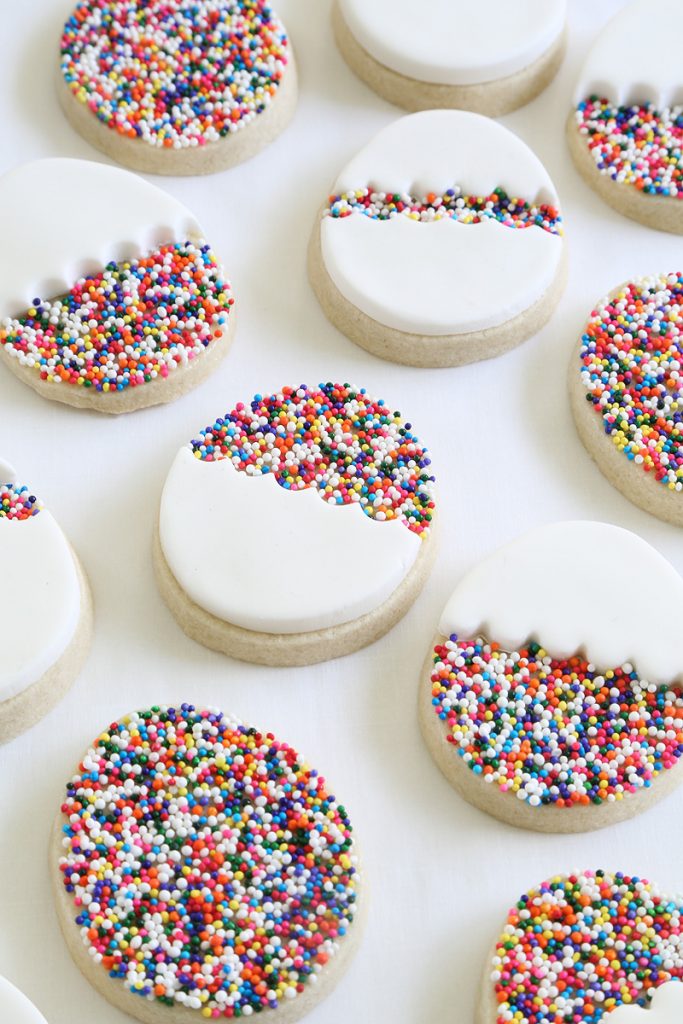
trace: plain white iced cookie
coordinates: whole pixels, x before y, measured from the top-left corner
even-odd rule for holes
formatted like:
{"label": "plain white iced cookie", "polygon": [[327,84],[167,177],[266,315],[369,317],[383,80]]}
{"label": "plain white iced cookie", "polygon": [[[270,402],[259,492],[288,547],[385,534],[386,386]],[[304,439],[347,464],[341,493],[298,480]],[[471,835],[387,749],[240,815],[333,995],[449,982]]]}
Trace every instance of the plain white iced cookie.
{"label": "plain white iced cookie", "polygon": [[47,1024],[45,1018],[33,1005],[28,998],[6,979],[0,975],[0,1019],[7,1024]]}
{"label": "plain white iced cookie", "polygon": [[634,816],[672,791],[683,778],[683,640],[678,626],[683,600],[683,580],[663,557],[636,534],[608,524],[578,521],[542,526],[495,552],[463,577],[446,605],[423,671],[420,692],[420,720],[427,745],[445,777],[469,802],[511,824],[543,832],[578,832],[597,828]]}
{"label": "plain white iced cookie", "polygon": [[296,107],[298,87],[294,56],[284,27],[267,0],[197,0],[192,5],[175,0],[161,4],[146,4],[141,19],[139,0],[79,0],[65,25],[62,37],[58,92],[62,107],[72,125],[91,145],[134,170],[157,174],[196,175],[221,171],[252,157],[276,138],[288,126]]}
{"label": "plain white iced cookie", "polygon": [[680,120],[683,101],[683,76],[680,59],[680,41],[683,34],[683,6],[676,0],[661,0],[654,8],[650,0],[636,0],[617,14],[602,30],[586,58],[575,89],[574,106],[568,121],[568,143],[578,169],[594,190],[617,211],[644,224],[672,233],[683,233],[683,158],[681,154]]}
{"label": "plain white iced cookie", "polygon": [[557,195],[546,169],[521,139],[493,120],[465,111],[428,111],[401,118],[380,132],[341,172],[314,230],[309,255],[309,276],[327,317],[353,341],[382,358],[414,366],[451,366],[497,355],[535,333],[551,315],[563,289],[565,278],[565,245]]}
{"label": "plain white iced cookie", "polygon": [[326,660],[365,646],[388,630],[406,611],[421,588],[433,559],[433,482],[428,455],[401,416],[364,393],[344,385],[325,384],[317,388],[300,387],[257,398],[216,421],[176,455],[162,493],[155,561],[161,591],[182,628],[205,645],[244,659],[267,664],[303,664]]}
{"label": "plain white iced cookie", "polygon": [[205,379],[228,349],[233,327],[232,293],[196,219],[179,201],[136,175],[101,163],[67,159],[45,159],[22,165],[0,178],[0,216],[5,242],[12,253],[0,280],[0,360],[42,396],[72,405],[118,414],[173,399]]}
{"label": "plain white iced cookie", "polygon": [[497,117],[530,101],[550,83],[561,62],[565,45],[566,0],[521,0],[513,5],[503,0],[484,0],[474,9],[463,0],[434,0],[425,10],[411,0],[337,0],[334,12],[334,24],[338,45],[348,64],[369,86],[388,100],[413,111],[443,107],[467,109]]}
{"label": "plain white iced cookie", "polygon": [[92,610],[89,586],[76,556],[56,521],[25,485],[16,482],[16,476],[8,463],[0,461],[0,577],[11,582],[11,600],[4,601],[0,631],[0,743],[8,741],[34,725],[62,698],[77,676],[89,650],[92,628]]}

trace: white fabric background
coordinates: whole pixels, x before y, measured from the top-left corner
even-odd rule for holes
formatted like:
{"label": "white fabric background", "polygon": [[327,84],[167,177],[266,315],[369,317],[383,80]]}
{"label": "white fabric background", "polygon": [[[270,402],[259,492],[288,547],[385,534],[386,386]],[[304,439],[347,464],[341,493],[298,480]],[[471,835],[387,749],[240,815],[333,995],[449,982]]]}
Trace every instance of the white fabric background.
{"label": "white fabric background", "polygon": [[[362,953],[335,994],[310,1017],[311,1024],[375,1021],[379,1024],[463,1024],[471,1020],[482,963],[507,908],[526,889],[551,873],[592,866],[619,868],[680,888],[683,792],[643,818],[602,833],[571,838],[535,836],[496,823],[462,802],[442,779],[419,739],[415,708],[419,669],[450,589],[464,571],[497,545],[537,524],[565,518],[600,518],[637,530],[683,570],[681,534],[633,507],[606,483],[576,438],[566,396],[566,366],[584,319],[597,299],[628,276],[682,267],[682,241],[621,219],[586,188],[571,165],[562,135],[579,62],[591,40],[621,0],[570,0],[570,52],[558,78],[539,100],[505,119],[544,159],[563,201],[571,259],[570,284],[557,313],[541,334],[504,358],[461,369],[421,372],[380,362],[356,348],[326,322],[306,282],[305,250],[315,213],[343,164],[380,128],[400,114],[355,79],[333,47],[328,0],[279,0],[298,54],[303,94],[294,124],[276,144],[247,165],[208,179],[158,180],[196,212],[232,278],[238,300],[239,328],[233,351],[209,382],[172,405],[113,420],[40,400],[5,371],[0,374],[0,452],[49,506],[77,548],[93,583],[97,632],[90,660],[71,694],[44,722],[0,752],[0,971],[25,990],[52,1024],[123,1024],[127,1018],[103,1001],[80,976],[62,943],[51,901],[47,860],[48,835],[64,786],[85,747],[115,716],[145,704],[186,700],[222,706],[295,744],[327,775],[354,817],[373,903]],[[257,391],[332,378],[364,385],[407,415],[431,450],[440,490],[442,548],[431,582],[401,626],[379,643],[353,657],[308,669],[270,670],[235,663],[195,645],[180,632],[156,593],[150,562],[150,538],[162,482],[177,448],[216,416]],[[0,170],[35,157],[57,155],[100,159],[65,123],[53,94],[59,26],[69,5],[63,0],[2,1],[3,58],[0,62]],[[610,588],[610,565],[598,566],[586,586]],[[0,268],[13,254],[0,242]]]}

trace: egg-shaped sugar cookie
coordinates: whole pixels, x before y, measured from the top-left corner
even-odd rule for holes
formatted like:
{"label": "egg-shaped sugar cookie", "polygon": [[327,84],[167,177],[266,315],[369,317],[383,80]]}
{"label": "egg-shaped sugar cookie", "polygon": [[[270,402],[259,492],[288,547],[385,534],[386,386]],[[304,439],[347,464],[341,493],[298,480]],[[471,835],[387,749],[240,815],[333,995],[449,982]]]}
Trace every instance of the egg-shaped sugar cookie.
{"label": "egg-shaped sugar cookie", "polygon": [[496,551],[468,573],[456,587],[445,608],[423,670],[420,686],[420,723],[427,746],[445,777],[467,801],[509,824],[541,832],[575,833],[595,829],[632,817],[662,799],[683,780],[683,580],[658,552],[634,533],[605,523],[576,521],[540,527]]}
{"label": "egg-shaped sugar cookie", "polygon": [[326,384],[285,388],[273,394],[259,395],[215,420],[176,454],[162,493],[154,558],[161,593],[182,629],[201,644],[241,659],[268,665],[303,665],[334,658],[368,645],[392,627],[406,612],[425,583],[436,550],[434,484],[428,453],[400,412],[350,385]]}
{"label": "egg-shaped sugar cookie", "polygon": [[568,120],[568,143],[577,168],[595,191],[617,211],[641,223],[670,233],[683,233],[683,72],[680,55],[683,32],[683,6],[676,0],[636,0],[618,13],[603,29],[586,58],[575,91],[575,107]]}
{"label": "egg-shaped sugar cookie", "polygon": [[145,1024],[201,1024],[206,1019],[226,1021],[259,1014],[271,1024],[293,1024],[327,996],[342,977],[362,938],[366,899],[359,865],[358,846],[348,814],[320,773],[286,743],[216,710],[184,705],[137,711],[113,722],[94,740],[68,784],[55,827],[50,859],[57,914],[71,956],[88,981],[114,1006]]}
{"label": "egg-shaped sugar cookie", "polygon": [[351,69],[382,97],[410,111],[440,108],[460,108],[496,117],[509,112],[533,99],[552,81],[561,63],[565,49],[566,0],[484,0],[474,10],[468,0],[431,0],[428,10],[419,8],[412,0],[337,0],[332,12],[337,45]]}
{"label": "egg-shaped sugar cookie", "polygon": [[17,481],[15,472],[8,463],[0,461],[0,577],[8,583],[7,599],[3,603],[0,627],[0,744],[9,741],[35,724],[60,701],[75,680],[88,654],[92,631],[92,605],[89,586],[78,559],[55,519],[26,485]]}
{"label": "egg-shaped sugar cookie", "polygon": [[476,1024],[560,1024],[679,1024],[683,1019],[683,896],[669,896],[645,879],[618,872],[584,870],[571,875],[557,875],[524,893],[510,910],[483,973]]}
{"label": "egg-shaped sugar cookie", "polygon": [[536,333],[550,317],[564,288],[566,269],[562,221],[555,189],[543,165],[523,141],[496,121],[465,111],[435,110],[408,115],[385,127],[345,168],[335,182],[314,229],[309,252],[309,277],[327,318],[357,344],[383,359],[410,365],[431,367],[452,366],[498,355]]}
{"label": "egg-shaped sugar cookie", "polygon": [[4,977],[0,976],[0,1019],[7,1024],[47,1024],[44,1017],[29,1000],[26,996]]}
{"label": "egg-shaped sugar cookie", "polygon": [[254,156],[288,127],[297,103],[297,76],[292,49],[285,28],[267,0],[145,0],[78,0],[65,24],[61,38],[58,95],[69,122],[91,145],[134,170],[167,175],[199,175],[223,170]]}
{"label": "egg-shaped sugar cookie", "polygon": [[683,379],[680,372],[683,355],[683,273],[652,275],[624,283],[596,304],[569,364],[569,390],[576,427],[585,447],[612,485],[638,506],[663,520],[683,527]]}
{"label": "egg-shaped sugar cookie", "polygon": [[136,175],[107,165],[71,159],[44,159],[21,166],[0,178],[0,220],[5,241],[13,252],[0,277],[0,361],[44,398],[115,415],[173,400],[203,381],[228,351],[234,325],[232,292],[219,263],[194,216],[178,201]]}

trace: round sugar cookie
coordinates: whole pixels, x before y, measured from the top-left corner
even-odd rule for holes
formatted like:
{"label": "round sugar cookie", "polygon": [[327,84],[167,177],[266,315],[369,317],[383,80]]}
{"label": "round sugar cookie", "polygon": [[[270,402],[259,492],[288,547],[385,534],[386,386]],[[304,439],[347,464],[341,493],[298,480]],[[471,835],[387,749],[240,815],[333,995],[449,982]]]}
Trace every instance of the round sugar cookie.
{"label": "round sugar cookie", "polygon": [[47,1024],[46,1020],[25,995],[5,978],[0,975],[0,1019],[7,1024]]}
{"label": "round sugar cookie", "polygon": [[7,742],[34,725],[58,703],[72,685],[86,660],[92,637],[92,604],[89,585],[78,559],[55,519],[30,490],[17,481],[15,472],[9,464],[0,460],[0,577],[8,583],[7,599],[3,603],[0,642],[0,743]]}
{"label": "round sugar cookie", "polygon": [[495,552],[468,573],[456,587],[445,608],[420,683],[420,723],[427,746],[446,779],[471,804],[512,825],[541,832],[579,833],[625,820],[652,806],[683,782],[683,638],[679,625],[683,603],[683,580],[659,553],[633,533],[604,523],[576,521],[540,527]]}
{"label": "round sugar cookie", "polygon": [[496,117],[509,112],[531,101],[553,80],[565,52],[566,0],[518,0],[513,5],[506,0],[481,0],[474,9],[466,0],[431,0],[428,10],[408,0],[336,0],[333,16],[334,29],[339,49],[352,70],[380,96],[411,111],[439,108],[460,108]]}
{"label": "round sugar cookie", "polygon": [[676,0],[636,0],[617,14],[600,33],[584,64],[575,91],[575,108],[570,115],[567,128],[569,147],[578,170],[595,191],[618,212],[651,227],[673,233],[683,233],[683,73],[680,60],[680,44],[683,33],[683,6]]}
{"label": "round sugar cookie", "polygon": [[297,103],[297,78],[293,53],[284,27],[267,0],[147,0],[79,0],[65,25],[62,36],[58,95],[69,122],[89,143],[117,161],[141,172],[174,175],[195,175],[218,172],[250,158],[274,140],[288,126]]}
{"label": "round sugar cookie", "polygon": [[258,1014],[270,1024],[293,1024],[330,993],[345,971],[360,942],[365,911],[355,837],[347,813],[323,779],[291,746],[217,711],[183,705],[177,708],[161,706],[131,714],[109,725],[88,750],[67,786],[51,849],[51,872],[59,921],[73,960],[92,985],[115,1006],[145,1024],[198,1024],[206,1018],[225,1020]]}
{"label": "round sugar cookie", "polygon": [[498,355],[536,333],[550,317],[561,295],[566,278],[565,245],[557,196],[546,169],[524,142],[499,123],[471,112],[438,110],[409,115],[387,126],[341,172],[314,228],[309,253],[309,277],[327,318],[354,342],[381,358],[402,364],[430,367],[454,366]]}
{"label": "round sugar cookie", "polygon": [[260,395],[214,421],[176,454],[163,490],[153,557],[160,591],[182,629],[201,644],[244,660],[270,665],[303,665],[331,659],[364,647],[388,631],[408,610],[425,582],[435,554],[434,521],[434,481],[427,452],[401,414],[350,385],[326,384],[285,388],[271,395]]}
{"label": "round sugar cookie", "polygon": [[485,966],[476,1024],[546,1024],[551,1021],[584,1024],[679,1024],[683,1017],[683,896],[668,897],[646,880],[616,872],[586,870],[577,874],[556,876],[525,893],[510,910],[493,951]]}
{"label": "round sugar cookie", "polygon": [[683,379],[679,371],[683,354],[683,273],[670,273],[641,278],[621,285],[597,305],[589,320],[569,365],[569,390],[577,430],[587,450],[611,484],[634,503],[662,520],[683,526]]}
{"label": "round sugar cookie", "polygon": [[43,159],[19,167],[0,178],[0,221],[7,250],[11,254],[0,277],[0,359],[17,377],[44,397],[76,407],[118,414],[173,400],[205,379],[228,351],[234,327],[232,290],[196,219],[178,200],[133,174],[105,164],[69,159]]}

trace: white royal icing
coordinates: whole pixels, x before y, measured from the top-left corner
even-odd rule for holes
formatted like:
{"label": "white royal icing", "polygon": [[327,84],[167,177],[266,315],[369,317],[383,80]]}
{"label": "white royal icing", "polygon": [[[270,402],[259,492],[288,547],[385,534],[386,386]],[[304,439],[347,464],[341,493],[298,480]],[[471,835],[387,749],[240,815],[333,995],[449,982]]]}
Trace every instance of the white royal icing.
{"label": "white royal icing", "polygon": [[605,1017],[606,1024],[681,1024],[683,1020],[683,984],[679,981],[672,981],[663,985],[656,990],[649,1008],[630,1005],[622,1005]]}
{"label": "white royal icing", "polygon": [[0,459],[0,484],[8,484],[16,482],[16,472],[13,466],[7,461],[1,458]]}
{"label": "white royal icing", "polygon": [[165,483],[160,508],[160,542],[169,569],[187,595],[204,610],[227,622],[256,632],[285,633],[307,632],[343,624],[377,608],[399,586],[416,559],[422,541],[400,521],[376,522],[355,505],[335,506],[325,502],[313,487],[291,492],[279,485],[273,475],[251,475],[235,469],[229,459],[209,463],[197,459],[187,446],[178,452]]}
{"label": "white royal icing", "polygon": [[57,662],[73,638],[79,621],[81,608],[80,586],[74,560],[66,538],[49,512],[44,509],[23,522],[0,517],[0,578],[8,582],[10,599],[4,602],[0,624],[0,702],[16,696],[25,690]]}
{"label": "white royal icing", "polygon": [[658,108],[683,103],[683,69],[681,65],[681,40],[683,36],[683,4],[678,0],[635,0],[608,22],[593,45],[582,68],[576,88],[575,99],[577,103],[594,94],[620,105],[651,102]]}
{"label": "white royal icing", "polygon": [[339,0],[345,21],[358,42],[379,62],[402,75],[430,83],[453,85],[469,85],[493,81],[523,70],[550,49],[562,32],[566,16],[566,0],[478,0],[475,6],[467,0],[432,0],[423,7],[410,0]]}
{"label": "white royal icing", "polygon": [[0,976],[0,1020],[5,1024],[47,1024],[45,1018],[33,1005],[28,998],[6,979]]}
{"label": "white royal icing", "polygon": [[90,273],[98,273],[112,260],[138,257],[162,243],[200,239],[201,231],[195,218],[181,203],[165,192],[136,175],[113,166],[83,160],[53,158],[39,160],[17,167],[0,178],[0,222],[3,240],[12,257],[4,263],[0,280],[0,317],[19,316],[30,306],[35,298],[53,298],[70,290],[79,278]]}
{"label": "white royal icing", "polygon": [[600,670],[631,663],[642,678],[661,685],[683,679],[683,580],[665,558],[636,534],[605,523],[576,521],[543,526],[502,547],[469,572],[456,588],[444,610],[439,627],[441,635],[473,638],[480,635],[512,651],[530,640],[541,643],[551,656],[560,658],[582,653]]}
{"label": "white royal icing", "polygon": [[[357,212],[342,218],[324,217],[321,226],[322,255],[326,269],[341,294],[361,311],[389,328],[425,336],[462,334],[500,325],[533,305],[547,290],[556,276],[563,249],[563,238],[536,226],[517,229],[492,221],[465,225],[447,217],[432,223],[419,223],[401,215],[382,222]],[[557,194],[545,167],[523,141],[496,121],[469,112],[443,110],[422,112],[401,118],[387,127],[351,161],[334,184],[334,195],[369,186],[377,190],[423,196],[430,192],[441,193],[457,185],[467,194],[490,194],[497,186],[528,202],[557,205]]]}

